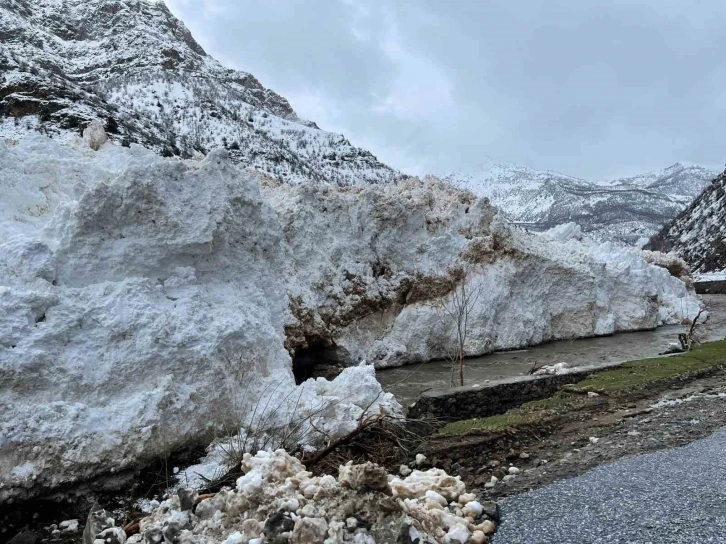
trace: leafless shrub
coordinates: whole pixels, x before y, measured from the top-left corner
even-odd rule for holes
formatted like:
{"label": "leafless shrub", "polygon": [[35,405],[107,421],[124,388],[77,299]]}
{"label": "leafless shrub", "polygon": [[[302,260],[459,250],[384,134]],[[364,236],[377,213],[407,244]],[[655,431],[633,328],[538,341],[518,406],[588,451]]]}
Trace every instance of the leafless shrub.
{"label": "leafless shrub", "polygon": [[465,269],[462,274],[459,270],[449,275],[453,278],[451,291],[436,300],[436,306],[440,314],[443,326],[451,333],[446,358],[451,364],[450,386],[455,387],[454,373],[458,367],[459,386],[464,386],[464,370],[465,346],[469,331],[469,318],[473,309],[482,293],[482,285],[471,285],[472,274],[470,269]]}

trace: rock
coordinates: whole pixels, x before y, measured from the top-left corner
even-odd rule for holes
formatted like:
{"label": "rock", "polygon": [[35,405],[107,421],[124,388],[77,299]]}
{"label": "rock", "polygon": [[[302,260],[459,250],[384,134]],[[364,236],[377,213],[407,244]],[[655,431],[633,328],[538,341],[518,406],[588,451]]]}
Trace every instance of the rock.
{"label": "rock", "polygon": [[192,510],[198,498],[198,494],[196,490],[192,488],[179,488],[177,491],[177,495],[179,499],[180,503],[180,510],[185,511]]}
{"label": "rock", "polygon": [[493,468],[497,467],[500,465],[500,461],[496,460],[490,460],[487,464],[488,467]]}
{"label": "rock", "polygon": [[267,518],[264,527],[264,532],[267,539],[270,544],[288,544],[289,540],[289,536],[282,536],[283,532],[289,535],[295,527],[295,523],[291,518],[289,513],[282,512],[278,512]]}
{"label": "rock", "polygon": [[322,543],[327,536],[328,526],[327,522],[321,518],[307,518],[299,518],[295,523],[291,539],[294,544],[311,544]]}
{"label": "rock", "polygon": [[530,458],[530,454],[525,452],[521,452],[519,456],[520,459],[526,459]]}
{"label": "rock", "polygon": [[477,500],[476,499],[476,495],[473,493],[463,493],[459,496],[458,501],[458,503],[463,506],[464,505],[469,502]]}
{"label": "rock", "polygon": [[589,437],[589,442],[593,444],[596,444],[599,440],[599,438],[597,437]]}
{"label": "rock", "polygon": [[40,541],[40,537],[35,533],[31,531],[26,530],[16,534],[13,538],[9,540],[7,544],[36,544]]}
{"label": "rock", "polygon": [[108,140],[106,133],[102,124],[97,121],[92,121],[83,131],[83,140],[93,151],[98,151],[103,144]]}
{"label": "rock", "polygon": [[486,535],[490,535],[494,533],[496,529],[496,525],[493,521],[489,520],[487,520],[483,522],[478,526],[480,530],[484,532]]}
{"label": "rock", "polygon": [[[126,535],[122,528],[118,527],[112,527],[104,530],[95,537],[94,544],[126,544]],[[174,542],[174,540],[167,540],[167,542]]]}
{"label": "rock", "polygon": [[500,511],[498,503],[494,501],[483,501],[481,504],[483,512],[488,518],[498,523],[500,520]]}
{"label": "rock", "polygon": [[516,475],[512,474],[508,474],[502,478],[502,481],[506,482],[516,478]]}
{"label": "rock", "polygon": [[361,490],[375,490],[390,493],[390,489],[388,481],[388,474],[386,470],[378,465],[370,462],[357,465],[353,465],[352,461],[347,464],[340,467],[338,481],[343,485],[352,489]]}
{"label": "rock", "polygon": [[488,539],[484,532],[480,530],[477,530],[472,533],[469,543],[474,544],[484,544],[488,543]]}
{"label": "rock", "polygon": [[455,525],[449,529],[449,530],[446,534],[447,542],[461,544],[465,544],[469,541],[470,533],[465,525]]}
{"label": "rock", "polygon": [[512,466],[508,468],[508,473],[512,475],[516,475],[520,473],[521,471],[520,469],[514,466]]}
{"label": "rock", "polygon": [[496,483],[491,481],[486,483],[485,482],[484,486],[486,489],[490,489],[494,487],[495,487]]}
{"label": "rock", "polygon": [[161,528],[157,527],[153,527],[144,531],[144,539],[147,544],[161,544],[164,538]]}
{"label": "rock", "polygon": [[103,509],[96,503],[91,508],[86,523],[83,534],[83,544],[93,544],[100,534],[107,529],[114,527],[115,521],[108,512]]}
{"label": "rock", "polygon": [[424,497],[433,501],[439,504],[444,507],[446,507],[448,503],[446,498],[445,498],[440,494],[436,492],[428,489],[425,493]]}
{"label": "rock", "polygon": [[464,507],[463,511],[464,515],[472,514],[472,517],[476,518],[482,515],[483,511],[483,505],[477,501],[469,501]]}
{"label": "rock", "polygon": [[168,543],[172,543],[176,542],[183,529],[182,525],[178,522],[172,521],[167,524],[162,530],[164,541]]}
{"label": "rock", "polygon": [[76,532],[79,528],[79,524],[78,520],[68,520],[62,521],[59,525],[59,529],[64,532]]}

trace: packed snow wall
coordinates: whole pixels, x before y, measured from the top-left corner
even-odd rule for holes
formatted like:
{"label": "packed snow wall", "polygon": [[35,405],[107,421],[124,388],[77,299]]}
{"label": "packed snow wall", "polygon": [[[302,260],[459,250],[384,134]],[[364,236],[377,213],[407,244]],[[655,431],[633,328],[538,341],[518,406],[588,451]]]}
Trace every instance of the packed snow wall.
{"label": "packed snow wall", "polygon": [[288,255],[285,260],[292,306],[286,327],[286,343],[292,351],[323,343],[336,353],[328,358],[348,365],[364,359],[380,368],[441,358],[450,354],[453,322],[440,307],[451,299],[451,286],[465,276],[470,292],[478,291],[468,315],[467,355],[481,355],[495,350],[518,348],[555,340],[612,334],[616,332],[648,329],[694,316],[700,306],[692,288],[686,264],[671,255],[666,261],[678,261],[684,277],[671,274],[678,267],[654,266],[657,254],[648,255],[636,249],[578,240],[570,229],[541,235],[529,234],[506,225],[486,198],[479,199],[430,177],[383,185],[341,188],[307,185],[290,186],[263,180],[261,193],[279,214]]}
{"label": "packed snow wall", "polygon": [[[206,435],[210,428],[241,423],[246,405],[272,393],[279,398],[296,390],[290,355],[319,344],[335,352],[343,364],[357,364],[364,359],[381,366],[438,358],[445,335],[434,301],[446,296],[454,270],[471,269],[468,281],[486,286],[471,315],[470,354],[542,341],[652,327],[692,311],[698,303],[685,283],[633,253],[610,263],[613,254],[544,238],[528,237],[501,224],[489,202],[430,179],[356,188],[281,185],[236,168],[223,151],[212,152],[202,161],[165,160],[139,147],[123,148],[105,142],[94,152],[86,145],[65,146],[40,136],[0,147],[0,501],[140,464]],[[354,418],[377,391],[372,386],[361,396],[325,414],[330,420]],[[317,385],[312,395],[335,396],[340,387]]]}

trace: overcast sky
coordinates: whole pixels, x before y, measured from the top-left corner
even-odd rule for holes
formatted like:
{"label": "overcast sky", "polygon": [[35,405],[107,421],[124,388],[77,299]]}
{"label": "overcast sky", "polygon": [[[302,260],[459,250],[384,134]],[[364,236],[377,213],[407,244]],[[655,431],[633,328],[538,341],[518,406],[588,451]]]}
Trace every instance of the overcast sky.
{"label": "overcast sky", "polygon": [[663,168],[681,160],[721,168],[726,159],[726,3],[722,0],[399,0],[379,1],[347,0],[166,0],[173,13],[182,19],[209,54],[228,66],[251,72],[266,86],[286,97],[300,116],[316,121],[321,128],[344,133],[354,144],[369,149],[386,163],[413,174],[473,168],[485,157],[592,179],[603,179]]}

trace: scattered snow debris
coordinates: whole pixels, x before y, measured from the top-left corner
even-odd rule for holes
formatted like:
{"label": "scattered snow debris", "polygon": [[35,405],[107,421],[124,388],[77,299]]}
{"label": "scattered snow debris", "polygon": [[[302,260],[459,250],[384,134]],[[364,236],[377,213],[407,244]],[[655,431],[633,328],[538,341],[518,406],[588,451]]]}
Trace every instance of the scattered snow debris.
{"label": "scattered snow debris", "polygon": [[415,460],[416,466],[420,466],[428,461],[425,455],[420,453],[416,455]]}
{"label": "scattered snow debris", "polygon": [[521,452],[519,456],[522,459],[528,459],[530,456],[530,454],[526,452]]}
{"label": "scattered snow debris", "polygon": [[412,471],[413,470],[406,465],[401,465],[399,469],[399,474],[404,477],[408,476]]}
{"label": "scattered snow debris", "polygon": [[675,406],[701,399],[721,399],[726,400],[726,393],[708,394],[710,393],[696,393],[687,397],[671,398],[666,397],[651,405],[650,408],[655,409],[667,408],[668,407]]}
{"label": "scattered snow debris", "polygon": [[588,397],[591,398],[595,398],[601,396],[596,392],[592,391],[588,391],[587,394]]}
{"label": "scattered snow debris", "polygon": [[521,471],[520,469],[514,466],[512,466],[508,468],[508,473],[514,475],[516,475],[520,473]]}
{"label": "scattered snow debris", "polygon": [[395,477],[389,482],[393,493],[394,497],[409,498],[420,498],[425,496],[426,491],[430,490],[439,493],[448,501],[456,500],[465,490],[465,486],[458,476],[449,476],[443,469],[433,468],[426,471],[415,470],[403,480],[399,478]]}
{"label": "scattered snow debris", "polygon": [[77,532],[79,528],[79,521],[76,519],[70,520],[63,521],[59,524],[59,528],[64,532]]}
{"label": "scattered snow debris", "polygon": [[536,375],[556,375],[567,374],[571,372],[571,369],[568,364],[564,362],[560,362],[553,365],[546,365],[536,370],[533,374]]}
{"label": "scattered snow debris", "polygon": [[106,133],[102,125],[97,121],[92,121],[90,125],[83,130],[83,140],[93,151],[98,151],[103,144],[108,140]]}
{"label": "scattered snow debris", "polygon": [[593,444],[596,444],[600,439],[597,437],[589,437],[589,442]]}
{"label": "scattered snow debris", "polygon": [[[457,501],[466,490],[460,480],[435,469],[422,473],[417,471],[404,481],[392,479],[389,487],[385,471],[374,464],[340,466],[340,477],[311,475],[297,460],[282,450],[245,456],[243,468],[246,472],[235,490],[224,489],[212,497],[201,501],[194,512],[182,510],[178,497],[173,496],[162,503],[147,517],[140,521],[140,533],[129,538],[128,543],[154,542],[155,537],[174,527],[174,538],[186,544],[237,544],[287,539],[300,543],[314,542],[371,544],[396,541],[403,529],[422,543],[453,542],[466,543],[475,531],[493,532],[495,526],[485,517],[482,505],[475,501],[467,502],[463,510],[449,507],[447,501]],[[313,485],[318,489],[313,496],[308,497],[300,490]],[[292,514],[291,504],[298,506]]]}

